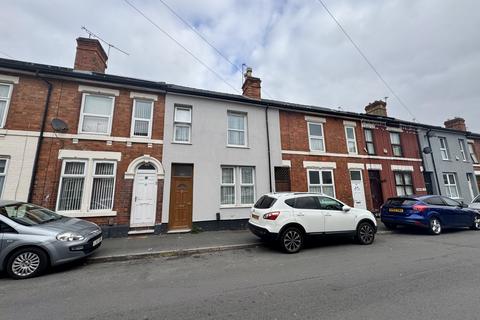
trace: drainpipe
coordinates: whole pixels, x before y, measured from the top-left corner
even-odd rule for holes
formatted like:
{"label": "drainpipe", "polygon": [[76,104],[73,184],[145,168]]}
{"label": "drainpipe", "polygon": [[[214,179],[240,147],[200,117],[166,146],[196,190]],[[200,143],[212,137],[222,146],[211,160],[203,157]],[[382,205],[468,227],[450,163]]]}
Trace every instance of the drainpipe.
{"label": "drainpipe", "polygon": [[271,193],[273,191],[272,186],[272,176],[271,157],[270,142],[269,129],[268,112],[269,108],[270,107],[266,106],[265,111],[266,130],[267,142],[267,151],[268,159],[269,179],[269,189]]}
{"label": "drainpipe", "polygon": [[46,120],[48,112],[48,109],[50,101],[52,89],[52,84],[48,81],[40,76],[37,70],[36,76],[40,79],[46,84],[48,89],[42,119],[39,138],[38,141],[34,159],[34,164],[33,164],[31,181],[28,196],[28,202],[32,201],[33,192],[35,181],[36,176],[38,168],[39,156],[44,135],[45,125]]}
{"label": "drainpipe", "polygon": [[437,185],[438,190],[438,194],[441,195],[441,189],[437,172],[435,160],[433,154],[433,150],[431,145],[430,136],[431,129],[428,129],[426,136],[427,136],[428,145],[431,151],[430,153],[435,176],[435,180]]}

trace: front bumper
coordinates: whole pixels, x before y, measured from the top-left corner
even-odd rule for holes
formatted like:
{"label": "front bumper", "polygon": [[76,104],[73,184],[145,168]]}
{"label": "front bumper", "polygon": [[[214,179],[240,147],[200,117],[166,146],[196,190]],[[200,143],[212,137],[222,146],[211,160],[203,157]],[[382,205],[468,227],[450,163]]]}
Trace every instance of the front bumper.
{"label": "front bumper", "polygon": [[276,240],[278,237],[278,235],[279,234],[270,232],[268,229],[255,225],[250,222],[248,223],[248,227],[252,233],[259,237],[263,239],[270,240]]}
{"label": "front bumper", "polygon": [[98,241],[102,236],[102,232],[90,238],[80,241],[65,242],[59,241],[52,243],[51,256],[51,265],[57,265],[81,259],[90,255],[101,246],[102,241]]}

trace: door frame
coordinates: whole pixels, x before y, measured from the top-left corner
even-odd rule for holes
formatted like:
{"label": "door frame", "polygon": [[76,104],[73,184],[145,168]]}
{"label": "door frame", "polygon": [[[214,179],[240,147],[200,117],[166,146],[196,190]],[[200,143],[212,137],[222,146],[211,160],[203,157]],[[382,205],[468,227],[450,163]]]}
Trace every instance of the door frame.
{"label": "door frame", "polygon": [[[155,226],[156,222],[157,214],[157,200],[158,190],[157,169],[153,170],[143,170],[136,168],[133,180],[132,196],[131,200],[130,223],[130,228],[143,227],[150,227]],[[133,219],[135,212],[135,201],[134,201],[136,193],[136,184],[137,178],[139,174],[144,174],[148,173],[153,175],[155,179],[155,184],[156,188],[154,196],[154,219],[152,224],[147,223],[137,224],[133,223]]]}
{"label": "door frame", "polygon": [[[363,171],[362,169],[349,169],[349,175],[351,184],[350,185],[352,194],[353,206],[355,209],[355,199],[353,193],[352,183],[351,172],[356,171],[360,173],[360,180],[363,191],[363,200],[364,208],[359,208],[367,210],[367,206],[365,188],[364,182]],[[357,181],[359,180],[354,180]]]}

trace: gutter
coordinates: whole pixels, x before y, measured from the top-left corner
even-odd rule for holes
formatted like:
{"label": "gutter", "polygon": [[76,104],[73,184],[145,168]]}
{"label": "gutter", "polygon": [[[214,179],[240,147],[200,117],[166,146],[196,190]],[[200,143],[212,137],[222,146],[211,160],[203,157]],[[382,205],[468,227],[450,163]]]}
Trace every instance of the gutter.
{"label": "gutter", "polygon": [[266,130],[267,142],[267,149],[268,161],[269,181],[269,191],[272,192],[273,192],[272,183],[272,174],[271,157],[270,138],[269,132],[269,128],[268,113],[269,108],[270,107],[266,106],[265,111]]}
{"label": "gutter", "polygon": [[38,168],[39,157],[44,135],[45,128],[45,124],[48,112],[48,108],[50,103],[51,94],[53,86],[50,82],[40,76],[37,70],[36,76],[40,79],[46,84],[48,89],[42,119],[39,138],[37,144],[32,171],[32,175],[29,190],[27,203],[32,201],[33,193],[34,186]]}
{"label": "gutter", "polygon": [[[437,184],[438,192],[439,195],[442,195],[441,190],[440,184],[435,161],[433,154],[433,150],[431,144],[430,137],[430,133],[432,130],[433,129],[428,129],[426,135],[427,137],[428,145],[431,151],[430,153],[432,161],[432,163],[434,171],[436,184]],[[418,140],[418,136],[417,134],[417,138]],[[423,152],[422,150],[421,152]],[[423,156],[422,157],[423,159]]]}

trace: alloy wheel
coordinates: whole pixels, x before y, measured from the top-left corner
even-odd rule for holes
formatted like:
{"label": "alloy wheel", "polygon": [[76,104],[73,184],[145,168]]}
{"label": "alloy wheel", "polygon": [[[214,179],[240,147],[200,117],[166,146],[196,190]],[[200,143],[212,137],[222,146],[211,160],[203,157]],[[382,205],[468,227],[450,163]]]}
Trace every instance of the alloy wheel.
{"label": "alloy wheel", "polygon": [[16,256],[12,264],[11,269],[14,274],[20,277],[27,277],[31,275],[39,268],[40,264],[40,257],[36,253],[32,252],[24,252]]}
{"label": "alloy wheel", "polygon": [[362,225],[359,230],[359,235],[358,235],[362,243],[367,244],[371,244],[369,243],[373,242],[374,236],[374,231],[371,225],[367,223],[366,223]]}
{"label": "alloy wheel", "polygon": [[299,250],[301,246],[302,242],[301,235],[297,230],[288,230],[285,234],[283,238],[283,243],[286,250],[290,252],[295,252]]}
{"label": "alloy wheel", "polygon": [[435,234],[440,234],[442,229],[440,221],[436,218],[433,218],[430,223],[431,231]]}
{"label": "alloy wheel", "polygon": [[474,228],[478,230],[480,230],[480,215],[476,215],[474,219]]}

